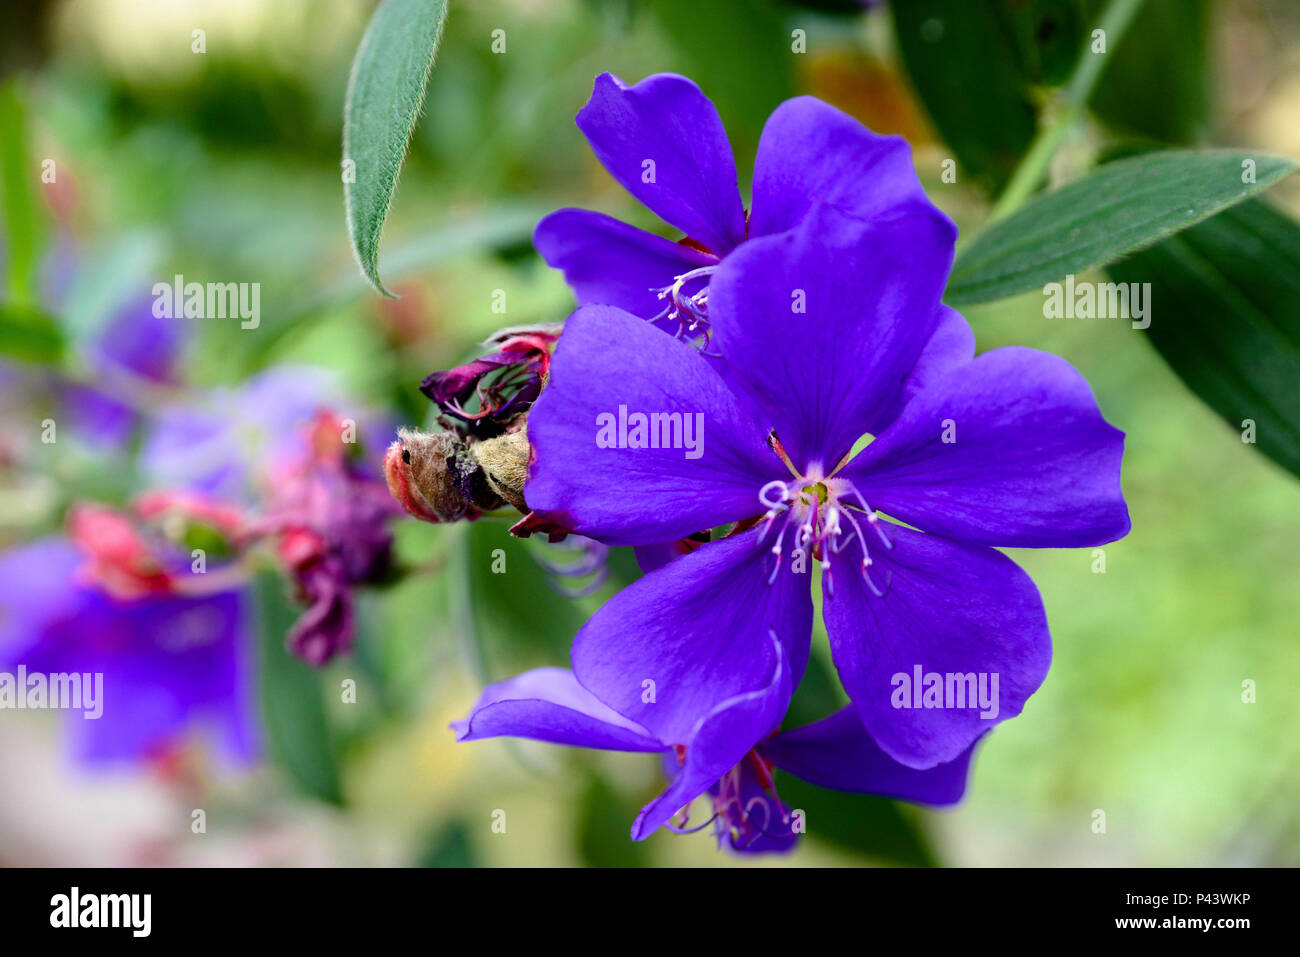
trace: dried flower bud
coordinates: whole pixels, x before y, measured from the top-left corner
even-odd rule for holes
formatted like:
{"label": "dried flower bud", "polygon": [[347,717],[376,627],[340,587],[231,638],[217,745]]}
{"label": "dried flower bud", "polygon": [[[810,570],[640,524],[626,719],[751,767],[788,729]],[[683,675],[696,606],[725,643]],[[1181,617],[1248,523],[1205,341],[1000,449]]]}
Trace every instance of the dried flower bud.
{"label": "dried flower bud", "polygon": [[479,512],[472,499],[474,475],[479,469],[464,443],[451,433],[427,433],[402,429],[397,440],[389,448],[385,458],[385,474],[390,492],[408,514],[433,523],[455,522],[462,519],[473,520]]}
{"label": "dried flower bud", "polygon": [[540,393],[549,372],[550,355],[562,327],[557,324],[512,327],[500,331],[483,344],[496,348],[492,353],[450,370],[432,372],[421,384],[420,390],[438,406],[445,425],[469,439],[485,440],[514,431],[519,416],[526,413]]}
{"label": "dried flower bud", "polygon": [[529,512],[524,497],[524,487],[531,455],[531,448],[527,436],[526,427],[518,431],[471,445],[469,450],[483,470],[487,483],[495,494],[521,512]]}

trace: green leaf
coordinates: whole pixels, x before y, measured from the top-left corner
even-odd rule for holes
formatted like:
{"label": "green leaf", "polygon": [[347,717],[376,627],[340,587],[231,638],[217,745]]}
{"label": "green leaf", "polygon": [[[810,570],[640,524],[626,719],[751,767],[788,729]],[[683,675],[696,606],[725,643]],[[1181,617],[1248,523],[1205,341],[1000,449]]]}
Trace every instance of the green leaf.
{"label": "green leaf", "polygon": [[794,692],[783,723],[787,729],[814,723],[828,717],[843,706],[843,693],[838,677],[827,662],[825,656],[817,653],[820,647],[815,647],[806,667],[804,675]]}
{"label": "green leaf", "polygon": [[1067,80],[1084,46],[1088,23],[1080,0],[998,0],[996,5],[1004,26],[1014,45],[1020,70],[1026,81],[1058,86]]}
{"label": "green leaf", "polygon": [[930,118],[964,170],[993,190],[1001,189],[1033,139],[1037,123],[1036,111],[1018,66],[1015,46],[1000,22],[995,5],[964,0],[909,0],[890,5],[897,46],[908,76]]}
{"label": "green leaf", "polygon": [[589,775],[577,809],[578,822],[577,851],[583,865],[589,867],[647,867],[650,862],[646,843],[630,840],[629,829],[639,810],[639,806],[620,795],[598,774],[593,771]]}
{"label": "green leaf", "polygon": [[1146,0],[1130,26],[1131,36],[1141,40],[1120,44],[1109,54],[1112,58],[1091,99],[1091,110],[1106,122],[1122,130],[1165,143],[1180,145],[1192,144],[1207,126],[1212,74],[1208,64],[1210,6],[1207,0]]}
{"label": "green leaf", "polygon": [[419,860],[419,866],[426,868],[464,868],[481,866],[470,839],[468,828],[464,821],[454,820],[430,835],[426,842],[426,846]]}
{"label": "green leaf", "polygon": [[322,691],[322,675],[290,654],[285,646],[286,636],[297,614],[284,598],[284,582],[276,575],[267,573],[257,577],[257,588],[260,628],[259,655],[259,687],[264,728],[273,760],[283,769],[302,792],[327,803],[342,805],[342,796],[335,745],[331,732]]}
{"label": "green leaf", "polygon": [[[522,242],[529,242],[536,222],[551,209],[537,203],[493,203],[476,211],[455,216],[423,233],[412,235],[390,250],[386,260],[386,270],[390,275],[400,277],[426,271],[431,267],[465,254],[503,248]],[[325,287],[298,311],[317,309],[356,297],[365,291],[365,282],[354,273],[348,273]]]}
{"label": "green leaf", "polygon": [[743,169],[767,117],[780,103],[793,95],[793,64],[800,58],[791,52],[791,33],[779,8],[769,0],[650,0],[648,6],[662,25],[665,37],[673,46],[681,59],[680,70],[694,80],[716,105],[739,157],[738,166]]}
{"label": "green leaf", "polygon": [[483,519],[466,527],[468,574],[471,601],[479,642],[492,663],[491,681],[518,670],[517,665],[548,663],[566,659],[575,634],[588,617],[579,603],[555,593],[532,551],[545,546],[508,535],[508,522]]}
{"label": "green leaf", "polygon": [[911,815],[894,802],[883,798],[821,789],[789,775],[780,775],[777,782],[780,798],[787,807],[804,811],[808,838],[864,856],[877,863],[917,867],[936,866],[936,858],[926,837]]}
{"label": "green leaf", "polygon": [[1256,447],[1296,475],[1300,475],[1300,225],[1259,199],[1232,208],[1111,266],[1107,271],[1116,282],[1149,282],[1152,311],[1148,335],[1153,345],[1184,383],[1223,418],[1235,432],[1242,433],[1244,420],[1254,420]]}
{"label": "green leaf", "polygon": [[3,224],[0,246],[5,250],[5,281],[0,290],[12,302],[30,305],[38,300],[36,277],[44,234],[44,222],[37,196],[41,168],[29,151],[25,111],[15,80],[0,83],[0,220]]}
{"label": "green leaf", "polygon": [[[446,0],[383,0],[370,21],[354,60],[344,111],[344,189],[349,233],[359,266],[376,290],[392,298],[378,275],[378,249],[381,232],[389,209],[403,159],[422,106],[425,90],[437,51],[446,10]],[[349,178],[346,167],[349,161],[354,165]]]}
{"label": "green leaf", "polygon": [[61,331],[52,319],[42,311],[23,305],[5,303],[0,305],[0,354],[10,358],[51,365],[58,363],[63,353],[64,344]]}
{"label": "green leaf", "polygon": [[[944,300],[951,305],[991,301],[1035,289],[1066,276],[1108,263],[1198,223],[1276,182],[1300,165],[1287,158],[1226,151],[1179,151],[1169,150],[1110,163],[1061,188],[1034,197],[1013,214],[989,227],[961,251],[953,268]],[[1244,161],[1255,163],[1255,183],[1243,183]]]}

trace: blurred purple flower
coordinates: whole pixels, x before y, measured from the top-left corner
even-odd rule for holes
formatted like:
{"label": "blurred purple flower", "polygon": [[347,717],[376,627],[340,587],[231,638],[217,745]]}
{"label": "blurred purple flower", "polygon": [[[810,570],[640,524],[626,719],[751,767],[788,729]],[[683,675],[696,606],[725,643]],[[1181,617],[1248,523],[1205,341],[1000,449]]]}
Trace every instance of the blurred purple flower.
{"label": "blurred purple flower", "polygon": [[98,719],[84,718],[76,711],[67,720],[76,755],[93,763],[162,758],[191,731],[210,729],[225,755],[238,763],[254,759],[259,751],[254,699],[253,648],[243,596],[230,591],[195,597],[152,595],[131,600],[116,599],[83,579],[86,556],[65,539],[49,538],[0,553],[0,578],[6,585],[0,600],[0,663],[9,669],[24,665],[28,674],[103,673],[103,712]]}
{"label": "blurred purple flower", "polygon": [[141,451],[141,468],[158,486],[195,491],[225,501],[249,501],[256,498],[268,469],[278,462],[296,462],[309,452],[306,427],[322,408],[339,408],[341,391],[336,376],[326,370],[302,366],[277,366],[257,374],[237,386],[211,389],[190,400],[158,409]]}
{"label": "blurred purple flower", "polygon": [[124,389],[137,382],[145,386],[174,385],[176,365],[186,337],[183,324],[173,319],[160,318],[153,315],[151,298],[146,296],[134,300],[117,310],[104,325],[83,347],[83,361],[102,385],[67,384],[62,391],[65,413],[75,432],[87,442],[102,448],[122,448],[130,440],[132,431],[140,420],[139,410],[119,397]]}
{"label": "blurred purple flower", "polygon": [[[920,771],[894,761],[867,735],[852,706],[812,725],[773,734],[783,715],[776,703],[789,698],[790,673],[778,642],[773,641],[774,669],[765,688],[731,698],[699,716],[689,734],[665,738],[622,716],[581,685],[570,670],[541,668],[486,688],[465,720],[452,723],[460,742],[510,735],[593,749],[661,753],[671,781],[667,789],[643,808],[632,826],[632,838],[640,841],[662,826],[686,832],[689,820],[672,820],[702,794],[709,794],[715,814],[692,831],[713,824],[719,845],[746,852],[790,850],[803,828],[777,795],[774,774],[776,766],[824,788],[894,797],[927,804],[944,805],[958,802],[965,790],[973,744],[948,763]],[[743,737],[753,725],[766,729],[759,739],[737,755],[730,746],[739,729]]]}

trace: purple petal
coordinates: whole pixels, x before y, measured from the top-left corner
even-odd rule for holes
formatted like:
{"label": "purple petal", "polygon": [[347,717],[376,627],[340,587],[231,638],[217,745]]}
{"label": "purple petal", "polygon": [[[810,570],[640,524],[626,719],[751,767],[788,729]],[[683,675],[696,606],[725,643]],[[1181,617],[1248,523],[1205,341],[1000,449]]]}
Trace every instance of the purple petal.
{"label": "purple petal", "polygon": [[239,389],[214,389],[193,403],[166,407],[155,414],[153,427],[141,450],[142,469],[155,484],[181,487],[229,500],[240,500],[265,470],[268,460],[294,460],[306,453],[305,427],[322,408],[346,409],[349,401],[341,392],[336,374],[317,367],[284,365],[271,368],[244,382]]}
{"label": "purple petal", "polygon": [[754,690],[746,691],[720,702],[700,719],[687,739],[684,762],[677,776],[666,791],[643,808],[634,822],[631,833],[634,840],[641,840],[668,821],[683,807],[717,783],[720,778],[742,761],[754,745],[771,730],[784,714],[791,695],[791,674],[780,642],[768,641],[765,654],[755,656],[766,660],[769,669],[764,681]]}
{"label": "purple petal", "polygon": [[608,601],[577,634],[571,654],[578,680],[611,707],[649,730],[656,738],[670,744],[689,744],[699,719],[729,699],[769,684],[774,664],[771,636],[778,638],[794,684],[802,675],[810,646],[812,606],[808,576],[785,573],[768,585],[770,555],[753,530],[702,546],[632,584]]}
{"label": "purple petal", "polygon": [[500,352],[490,356],[482,357],[448,370],[437,370],[426,376],[420,385],[420,391],[432,401],[440,406],[452,402],[465,403],[474,395],[475,388],[483,377],[514,361],[512,357]]}
{"label": "purple petal", "polygon": [[605,72],[596,78],[592,96],[577,116],[577,122],[603,167],[626,189],[651,210],[720,257],[745,238],[745,220],[731,148],[716,109],[692,81],[676,74],[655,74],[630,87],[614,75]]}
{"label": "purple petal", "polygon": [[351,584],[336,557],[331,556],[296,574],[298,588],[308,604],[292,625],[286,637],[286,644],[291,652],[313,666],[320,667],[337,655],[350,650],[355,634],[355,616]]}
{"label": "purple petal", "polygon": [[771,418],[796,468],[820,461],[829,472],[868,428],[896,406],[904,382],[937,325],[939,301],[951,262],[955,234],[949,222],[927,206],[912,205],[890,221],[868,224],[827,207],[819,207],[794,231],[750,241],[726,258],[711,280],[709,306],[718,350],[726,357],[733,374],[746,385]]}
{"label": "purple petal", "polygon": [[900,764],[882,750],[867,732],[855,706],[849,706],[822,721],[780,733],[761,745],[762,753],[784,770],[812,784],[834,790],[875,794],[898,799],[937,805],[947,805],[959,801],[965,793],[973,744],[951,761],[922,770]]}
{"label": "purple petal", "polygon": [[634,550],[636,561],[643,575],[647,575],[674,560],[681,557],[683,553],[675,543],[660,543],[660,544],[636,546]]}
{"label": "purple petal", "polygon": [[866,220],[888,213],[892,207],[915,201],[929,202],[913,168],[909,146],[902,137],[877,135],[851,116],[809,95],[785,101],[769,117],[760,140],[755,163],[750,237],[764,236],[796,227],[816,204],[825,202]]}
{"label": "purple petal", "polygon": [[[549,215],[538,224],[533,237],[535,247],[550,266],[562,270],[579,303],[614,305],[644,319],[654,318],[664,310],[664,303],[655,291],[671,285],[677,276],[699,267],[716,263],[716,257],[635,228],[603,214],[577,209],[563,209]],[[674,321],[670,327],[675,330],[678,324]]]}
{"label": "purple petal", "polygon": [[[785,471],[766,444],[764,431],[753,423],[716,371],[694,349],[618,309],[589,305],[572,314],[556,347],[549,383],[529,415],[529,436],[537,458],[524,491],[530,509],[590,537],[614,544],[657,544],[760,513],[757,493],[765,482]],[[622,406],[627,416],[679,414],[682,426],[674,449],[599,447],[612,438],[597,417],[610,416],[616,434]]]}
{"label": "purple petal", "polygon": [[[181,320],[158,317],[153,314],[152,297],[143,295],[118,309],[85,346],[85,363],[96,372],[111,371],[159,382],[171,382],[175,377],[175,368],[186,337],[185,323]],[[137,422],[137,414],[132,408],[120,402],[107,391],[92,387],[68,386],[65,391],[66,413],[78,435],[91,444],[101,448],[120,449],[126,445]],[[100,380],[112,383],[114,377],[106,376]]]}
{"label": "purple petal", "polygon": [[910,399],[929,384],[953,369],[972,360],[975,352],[975,336],[966,320],[956,311],[944,305],[939,305],[936,329],[903,383],[902,388],[891,404],[872,420],[866,431],[879,436],[900,415]]}
{"label": "purple petal", "polygon": [[975,339],[973,331],[962,315],[950,307],[940,304],[938,322],[933,334],[904,383],[903,398],[907,400],[918,393],[932,382],[954,369],[971,361],[975,354]]}
{"label": "purple petal", "polygon": [[199,598],[153,598],[121,603],[100,595],[78,618],[48,632],[25,661],[30,669],[52,672],[103,672],[103,716],[93,721],[70,715],[76,750],[85,761],[102,762],[135,759],[159,753],[195,727],[214,732],[228,757],[241,763],[255,758],[258,749],[253,688],[252,650],[244,598],[235,592]]}
{"label": "purple petal", "polygon": [[[1051,658],[1050,637],[1041,598],[1029,576],[1007,557],[991,548],[963,544],[891,524],[881,523],[894,548],[888,550],[871,540],[872,580],[884,596],[876,596],[854,566],[854,550],[847,551],[834,581],[834,597],[823,600],[823,611],[836,668],[869,733],[884,752],[912,768],[928,768],[957,759],[979,736],[997,723],[1020,713],[1026,699],[1042,684]],[[989,705],[993,705],[993,675],[997,676],[996,707],[939,699],[942,704],[965,703],[964,707],[904,707],[924,703],[924,698],[903,696],[902,675],[912,684],[918,666],[922,674],[920,694],[928,674],[982,676]]]}
{"label": "purple petal", "polygon": [[574,746],[623,751],[664,751],[666,746],[649,735],[644,729],[610,709],[577,682],[570,670],[558,668],[540,668],[486,688],[465,720],[451,723],[459,742],[502,736],[515,736]]}
{"label": "purple petal", "polygon": [[77,616],[88,601],[88,589],[78,587],[74,579],[76,572],[85,562],[85,557],[65,539],[51,537],[15,547],[0,554],[0,581],[5,582],[0,594],[0,664],[14,663],[40,640],[47,629]]}
{"label": "purple petal", "polygon": [[186,337],[187,325],[183,320],[154,316],[152,296],[142,296],[125,305],[115,313],[96,337],[90,348],[92,362],[108,362],[116,364],[141,377],[160,382],[171,381],[174,377],[175,366]]}
{"label": "purple petal", "polygon": [[71,428],[82,440],[95,447],[108,450],[123,450],[130,439],[138,419],[135,410],[105,392],[89,387],[77,385],[68,385],[63,389],[64,414],[70,422]]}
{"label": "purple petal", "polygon": [[924,530],[966,541],[1003,546],[1068,547],[1102,544],[1124,536],[1131,527],[1119,480],[1124,434],[1104,421],[1087,382],[1064,359],[1031,349],[1008,347],[991,351],[935,380],[906,406],[898,420],[846,467],[843,474],[852,479],[871,506]]}

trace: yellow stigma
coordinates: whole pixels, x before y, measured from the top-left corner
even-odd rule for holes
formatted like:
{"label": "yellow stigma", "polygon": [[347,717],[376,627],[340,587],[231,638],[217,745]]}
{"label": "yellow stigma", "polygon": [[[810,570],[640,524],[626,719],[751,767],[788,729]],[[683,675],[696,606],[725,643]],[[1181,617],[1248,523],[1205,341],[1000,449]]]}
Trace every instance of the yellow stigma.
{"label": "yellow stigma", "polygon": [[800,493],[805,499],[805,504],[812,504],[811,500],[814,495],[820,505],[825,505],[829,498],[829,490],[824,482],[819,481],[806,485],[800,489]]}

